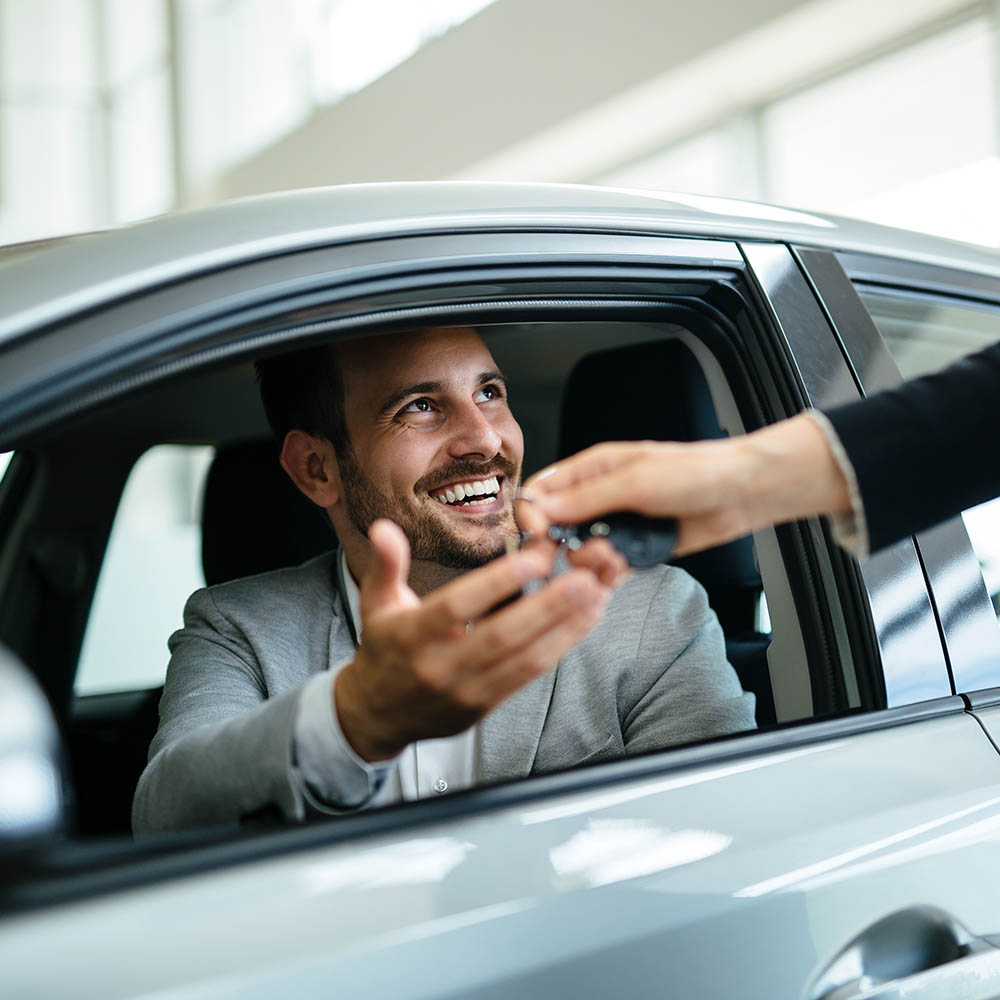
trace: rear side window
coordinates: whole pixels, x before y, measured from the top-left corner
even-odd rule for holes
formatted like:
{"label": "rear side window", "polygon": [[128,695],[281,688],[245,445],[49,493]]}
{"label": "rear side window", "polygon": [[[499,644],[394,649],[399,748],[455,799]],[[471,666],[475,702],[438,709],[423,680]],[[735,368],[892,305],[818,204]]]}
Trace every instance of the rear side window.
{"label": "rear side window", "polygon": [[205,584],[201,564],[200,507],[206,473],[215,449],[208,447],[161,445],[146,451],[136,463],[128,479],[115,518],[84,639],[74,687],[76,696],[157,687],[163,683],[168,656],[166,638],[182,624],[182,609],[187,596]]}
{"label": "rear side window", "polygon": [[[861,287],[859,292],[881,333],[904,378],[909,379],[938,370],[956,360],[1000,340],[1000,310],[970,302],[938,296],[872,290]],[[985,582],[995,609],[1000,616],[1000,498],[964,511],[962,516],[983,572]],[[983,455],[983,461],[994,461],[994,455]]]}

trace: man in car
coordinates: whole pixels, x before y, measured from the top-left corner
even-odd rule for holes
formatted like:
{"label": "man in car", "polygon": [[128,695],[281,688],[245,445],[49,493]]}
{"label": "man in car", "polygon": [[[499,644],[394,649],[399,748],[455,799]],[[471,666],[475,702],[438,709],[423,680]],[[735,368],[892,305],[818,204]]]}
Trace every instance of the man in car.
{"label": "man in car", "polygon": [[[722,632],[699,585],[679,569],[664,567],[632,575],[611,597],[625,566],[606,542],[583,547],[569,570],[522,596],[524,586],[549,574],[553,558],[545,543],[501,555],[518,533],[512,511],[524,453],[521,431],[508,406],[506,382],[477,332],[470,328],[440,328],[340,343],[258,364],[264,409],[283,444],[280,462],[300,490],[329,515],[341,549],[302,565],[197,591],[185,608],[185,627],[174,636],[157,732],[132,810],[136,833],[240,820],[268,811],[299,819],[312,812],[342,813],[753,728],[753,696],[743,692],[725,656]],[[246,503],[253,504],[253,483],[247,483]]]}

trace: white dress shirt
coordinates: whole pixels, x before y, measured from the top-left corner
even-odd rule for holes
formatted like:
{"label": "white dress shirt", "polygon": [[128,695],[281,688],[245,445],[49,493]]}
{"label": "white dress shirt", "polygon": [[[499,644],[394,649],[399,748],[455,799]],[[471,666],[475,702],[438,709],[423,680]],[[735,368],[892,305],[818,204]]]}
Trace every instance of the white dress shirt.
{"label": "white dress shirt", "polygon": [[[409,745],[394,759],[370,764],[358,756],[343,734],[335,709],[333,686],[337,672],[347,665],[346,661],[310,679],[304,686],[294,729],[294,754],[304,793],[313,805],[325,811],[345,811],[440,795],[473,786],[479,777],[479,727],[475,726],[458,736],[418,741]],[[350,615],[360,642],[362,628],[359,591],[341,550],[342,576],[345,586],[345,613]]]}

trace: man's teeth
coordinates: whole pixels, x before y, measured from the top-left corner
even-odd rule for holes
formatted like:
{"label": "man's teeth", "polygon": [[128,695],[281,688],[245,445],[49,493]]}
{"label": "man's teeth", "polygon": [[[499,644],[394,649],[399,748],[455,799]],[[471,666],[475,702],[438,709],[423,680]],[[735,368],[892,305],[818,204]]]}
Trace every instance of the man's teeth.
{"label": "man's teeth", "polygon": [[[473,481],[448,487],[434,498],[445,504],[452,504],[461,503],[465,506],[489,504],[493,502],[500,488],[499,480],[495,476],[481,481]],[[485,497],[482,499],[473,499],[477,497]]]}

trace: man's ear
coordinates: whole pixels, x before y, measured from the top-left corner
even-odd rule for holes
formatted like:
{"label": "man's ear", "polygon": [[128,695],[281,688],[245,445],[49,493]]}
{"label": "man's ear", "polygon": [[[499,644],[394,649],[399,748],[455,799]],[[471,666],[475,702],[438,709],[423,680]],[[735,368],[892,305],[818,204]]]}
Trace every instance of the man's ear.
{"label": "man's ear", "polygon": [[319,506],[326,509],[338,502],[341,494],[339,467],[333,447],[325,438],[314,436],[300,430],[292,430],[286,435],[280,457],[280,464],[303,494]]}

